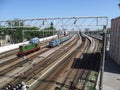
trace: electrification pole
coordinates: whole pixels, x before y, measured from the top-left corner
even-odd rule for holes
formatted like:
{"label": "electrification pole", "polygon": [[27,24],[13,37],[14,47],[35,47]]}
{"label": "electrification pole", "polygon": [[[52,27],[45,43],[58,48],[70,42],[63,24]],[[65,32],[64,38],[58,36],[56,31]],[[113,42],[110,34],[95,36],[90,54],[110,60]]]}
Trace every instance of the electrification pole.
{"label": "electrification pole", "polygon": [[103,44],[102,55],[102,59],[100,65],[100,81],[99,90],[103,90],[103,79],[104,69],[105,57],[106,43],[106,26],[103,26]]}
{"label": "electrification pole", "polygon": [[24,43],[24,30],[22,30],[22,40]]}

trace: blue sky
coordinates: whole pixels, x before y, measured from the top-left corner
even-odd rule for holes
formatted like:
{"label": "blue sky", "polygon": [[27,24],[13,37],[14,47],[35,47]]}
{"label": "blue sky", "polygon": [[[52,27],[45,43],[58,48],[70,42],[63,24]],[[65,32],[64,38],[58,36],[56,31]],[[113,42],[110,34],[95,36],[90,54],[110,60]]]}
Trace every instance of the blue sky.
{"label": "blue sky", "polygon": [[79,16],[108,16],[109,18],[109,19],[120,16],[120,9],[117,5],[119,2],[120,4],[120,0],[0,0],[0,20],[5,20],[17,18],[24,19],[29,18],[33,18],[50,17],[62,17]]}

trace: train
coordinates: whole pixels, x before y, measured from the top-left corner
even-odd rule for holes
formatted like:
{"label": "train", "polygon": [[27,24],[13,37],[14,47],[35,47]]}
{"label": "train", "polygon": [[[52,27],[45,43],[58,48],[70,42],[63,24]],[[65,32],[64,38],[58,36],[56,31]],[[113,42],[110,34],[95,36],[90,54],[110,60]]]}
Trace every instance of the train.
{"label": "train", "polygon": [[39,42],[40,44],[40,42],[39,38],[34,38],[30,40],[29,43],[30,44],[24,44],[19,46],[19,52],[17,54],[18,57],[27,55],[27,54],[31,53],[40,49]]}
{"label": "train", "polygon": [[[24,44],[19,46],[19,50],[17,54],[18,57],[24,56],[36,51],[40,50],[40,46],[39,45],[40,41],[39,38],[32,38],[34,39],[30,39],[29,44]],[[65,37],[60,39],[54,39],[49,42],[49,47],[54,47],[70,39],[70,37],[68,36]]]}
{"label": "train", "polygon": [[54,39],[49,42],[49,47],[52,47],[50,48],[57,46],[62,43],[70,39],[72,37],[68,36],[65,36],[67,37],[64,37],[60,39]]}

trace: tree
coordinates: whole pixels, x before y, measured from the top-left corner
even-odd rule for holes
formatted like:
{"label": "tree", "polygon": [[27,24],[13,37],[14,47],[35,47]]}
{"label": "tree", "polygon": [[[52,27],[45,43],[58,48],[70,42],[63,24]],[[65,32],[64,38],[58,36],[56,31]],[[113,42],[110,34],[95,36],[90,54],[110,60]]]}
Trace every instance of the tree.
{"label": "tree", "polygon": [[[24,38],[28,40],[30,40],[32,38],[36,37],[40,38],[53,35],[53,33],[57,32],[56,31],[56,27],[55,29],[54,26],[53,22],[51,22],[49,27],[48,28],[44,28],[44,29],[40,31],[36,31],[40,29],[36,27],[25,27],[25,26],[24,21],[23,21],[19,19],[16,19],[12,20],[8,20],[7,23],[8,27],[6,27],[0,26],[4,28],[0,28],[0,35],[3,31],[4,33],[4,35],[10,35],[13,43],[16,43],[24,41],[21,39],[23,39],[22,36],[23,36],[22,33],[23,30],[30,30],[25,32],[24,33]],[[19,27],[20,25],[21,27]],[[23,25],[24,27],[22,27]],[[43,23],[44,25],[44,22]]]}

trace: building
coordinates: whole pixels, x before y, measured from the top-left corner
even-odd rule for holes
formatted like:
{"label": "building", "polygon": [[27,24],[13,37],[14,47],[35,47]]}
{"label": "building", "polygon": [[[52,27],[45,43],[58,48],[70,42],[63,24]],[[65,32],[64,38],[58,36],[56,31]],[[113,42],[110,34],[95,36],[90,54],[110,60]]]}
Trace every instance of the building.
{"label": "building", "polygon": [[0,37],[0,46],[2,46],[9,45],[11,42],[10,36],[9,35],[5,35],[4,37],[3,35],[1,39]]}
{"label": "building", "polygon": [[4,40],[0,40],[0,46],[5,46],[6,45],[6,41]]}
{"label": "building", "polygon": [[114,61],[115,59],[115,63],[116,61],[119,65],[120,63],[120,17],[116,18],[111,20],[111,26],[110,39],[110,55],[113,59]]}

